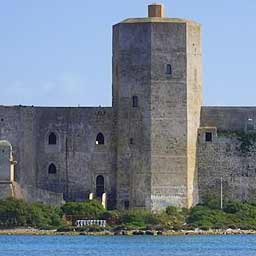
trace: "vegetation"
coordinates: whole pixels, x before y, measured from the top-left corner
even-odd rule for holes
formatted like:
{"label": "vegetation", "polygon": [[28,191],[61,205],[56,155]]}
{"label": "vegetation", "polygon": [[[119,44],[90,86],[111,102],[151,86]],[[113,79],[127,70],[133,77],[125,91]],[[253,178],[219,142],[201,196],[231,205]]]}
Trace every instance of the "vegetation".
{"label": "vegetation", "polygon": [[237,148],[241,153],[245,154],[250,153],[253,148],[255,148],[256,144],[256,133],[254,132],[235,131],[229,132],[231,131],[220,131],[219,133],[218,131],[218,136],[223,136],[227,137],[236,138],[237,139],[239,143],[239,147]]}
{"label": "vegetation", "polygon": [[98,201],[90,201],[78,203],[73,202],[69,202],[61,207],[54,207],[45,205],[38,203],[29,204],[21,200],[13,199],[0,200],[0,228],[19,227],[33,227],[43,229],[51,229],[58,228],[59,231],[79,231],[96,232],[104,230],[98,226],[84,227],[76,228],[74,225],[74,220],[81,219],[102,219],[107,220],[107,229],[112,231],[125,230],[155,230],[159,231],[170,230],[189,230],[199,228],[203,230],[214,229],[249,229],[256,230],[256,205],[246,203],[225,201],[223,210],[219,209],[219,201],[213,197],[209,197],[204,200],[204,204],[198,205],[189,210],[185,209],[181,209],[171,206],[167,207],[165,211],[154,213],[144,210],[116,211],[106,211]]}
{"label": "vegetation", "polygon": [[68,202],[64,205],[61,208],[62,212],[67,216],[71,216],[80,217],[80,216],[84,218],[97,219],[101,218],[101,217],[106,211],[101,204],[97,201],[87,201],[83,202]]}
{"label": "vegetation", "polygon": [[29,226],[46,229],[52,228],[60,226],[63,222],[62,217],[62,213],[58,207],[47,206],[39,203],[29,204],[24,201],[10,198],[5,200],[0,200],[0,227],[10,227],[25,226]]}

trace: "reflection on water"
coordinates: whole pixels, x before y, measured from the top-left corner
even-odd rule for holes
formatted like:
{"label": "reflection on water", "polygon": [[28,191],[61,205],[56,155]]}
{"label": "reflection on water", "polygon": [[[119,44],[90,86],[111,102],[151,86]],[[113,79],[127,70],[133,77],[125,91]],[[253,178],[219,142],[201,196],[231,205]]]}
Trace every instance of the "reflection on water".
{"label": "reflection on water", "polygon": [[52,256],[76,256],[80,255],[105,256],[142,256],[160,256],[164,255],[179,256],[228,256],[256,256],[256,236],[252,235],[226,236],[182,236],[162,237],[140,236],[125,237],[111,236],[97,237],[99,236],[6,236],[2,235],[0,238],[0,255],[7,256],[39,256],[43,255]]}

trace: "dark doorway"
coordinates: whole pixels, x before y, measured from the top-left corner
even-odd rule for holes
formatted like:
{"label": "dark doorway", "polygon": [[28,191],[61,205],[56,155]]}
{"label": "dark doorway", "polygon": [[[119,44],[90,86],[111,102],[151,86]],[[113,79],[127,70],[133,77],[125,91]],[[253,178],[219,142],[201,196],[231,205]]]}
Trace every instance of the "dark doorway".
{"label": "dark doorway", "polygon": [[105,192],[104,189],[105,191],[104,182],[104,177],[102,175],[98,175],[100,176],[97,176],[96,181],[96,196],[99,198],[101,198],[103,193]]}

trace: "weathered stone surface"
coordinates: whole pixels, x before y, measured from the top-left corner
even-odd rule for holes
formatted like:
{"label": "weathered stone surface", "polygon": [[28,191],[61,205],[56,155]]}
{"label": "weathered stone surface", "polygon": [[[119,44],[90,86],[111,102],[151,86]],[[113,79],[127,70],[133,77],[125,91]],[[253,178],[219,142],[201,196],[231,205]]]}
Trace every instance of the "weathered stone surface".
{"label": "weathered stone surface", "polygon": [[[15,179],[20,185],[22,189],[27,190],[38,188],[38,200],[43,200],[40,195],[45,195],[47,190],[50,192],[62,193],[65,199],[74,200],[84,200],[88,198],[90,192],[95,193],[95,182],[97,175],[103,175],[105,179],[105,191],[114,198],[115,192],[114,152],[115,154],[113,136],[114,130],[113,113],[111,108],[55,108],[33,107],[25,107],[21,106],[9,107],[2,106],[0,109],[0,116],[3,121],[0,124],[0,138],[10,141],[13,147],[14,157],[17,162],[15,169]],[[96,137],[99,132],[103,133],[105,137],[105,145],[95,145]],[[57,135],[57,145],[48,145],[48,137],[51,131]],[[57,174],[48,174],[48,167],[52,162],[57,168]]]}
{"label": "weathered stone surface", "polygon": [[[210,125],[216,127],[201,127],[199,131],[198,146],[198,166],[199,190],[200,202],[206,196],[211,195],[217,196],[220,200],[221,186],[221,177],[223,180],[223,195],[224,199],[254,202],[256,202],[256,188],[255,184],[256,180],[256,134],[254,130],[247,131],[248,118],[254,125],[256,114],[256,108],[242,107],[202,107],[202,125]],[[205,142],[205,132],[212,132],[213,136],[212,142]]]}

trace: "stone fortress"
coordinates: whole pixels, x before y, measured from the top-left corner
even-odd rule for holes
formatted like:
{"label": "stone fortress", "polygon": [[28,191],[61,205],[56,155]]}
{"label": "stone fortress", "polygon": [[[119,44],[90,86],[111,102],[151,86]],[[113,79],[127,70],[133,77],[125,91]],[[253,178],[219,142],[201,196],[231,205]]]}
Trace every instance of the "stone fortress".
{"label": "stone fortress", "polygon": [[127,209],[132,208],[145,208],[155,211],[171,205],[183,207],[190,207],[201,201],[204,196],[210,193],[219,196],[222,183],[224,197],[235,200],[253,201],[256,196],[256,151],[254,145],[256,138],[254,133],[256,126],[256,107],[202,107],[202,60],[201,25],[191,20],[164,17],[162,4],[153,4],[148,7],[148,17],[127,19],[113,26],[113,107],[40,107],[18,106],[0,106],[0,198],[11,196],[25,199],[31,202],[37,201],[53,204],[60,204],[65,201],[80,201],[95,197],[100,198],[105,194],[109,208]]}

